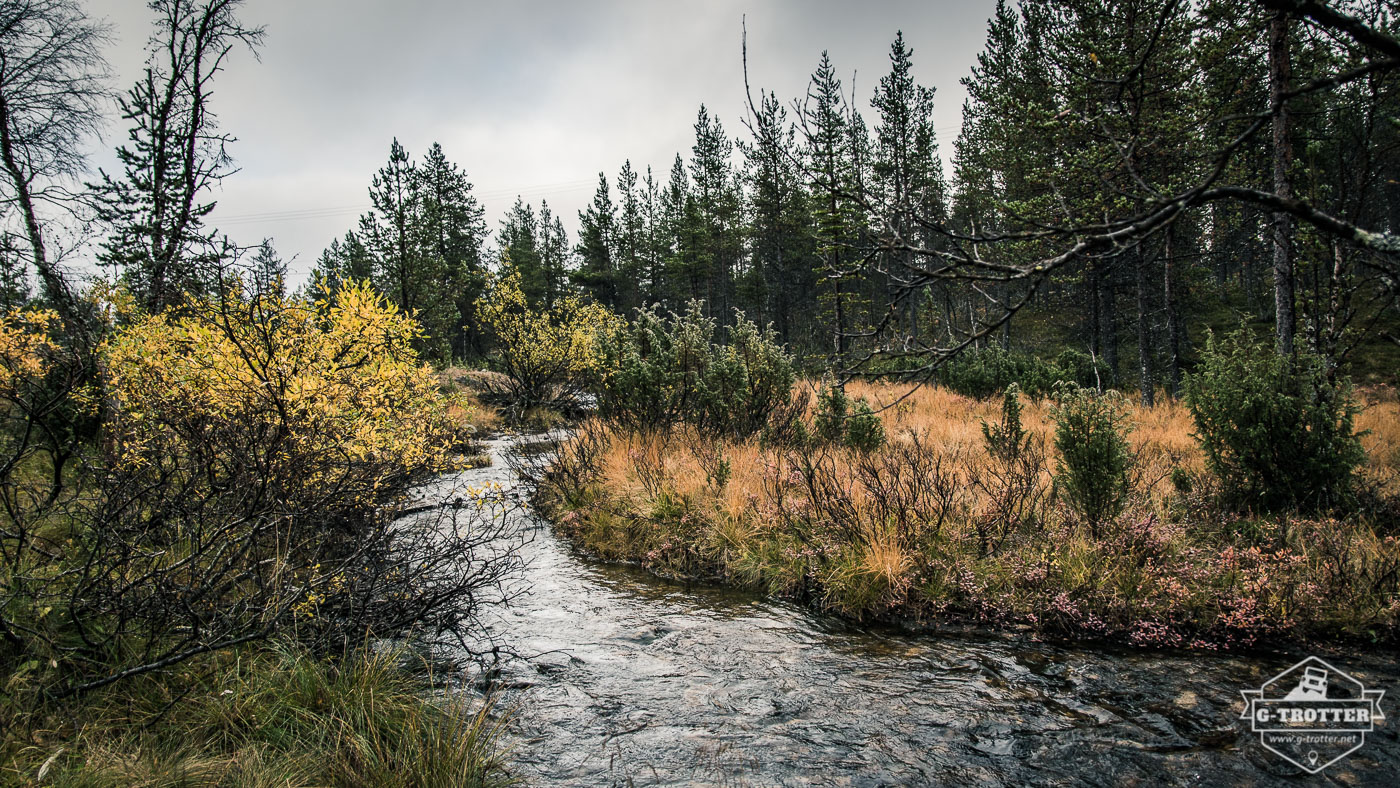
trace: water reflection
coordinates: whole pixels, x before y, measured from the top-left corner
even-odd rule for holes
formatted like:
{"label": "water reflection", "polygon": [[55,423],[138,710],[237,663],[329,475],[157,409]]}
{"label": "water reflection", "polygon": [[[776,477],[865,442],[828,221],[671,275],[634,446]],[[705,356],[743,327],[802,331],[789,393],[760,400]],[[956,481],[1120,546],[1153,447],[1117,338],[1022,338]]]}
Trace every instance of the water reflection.
{"label": "water reflection", "polygon": [[[1244,656],[1183,655],[1056,647],[1015,638],[914,635],[878,628],[861,628],[742,592],[667,583],[632,568],[600,564],[580,556],[533,518],[521,515],[518,526],[534,530],[521,583],[531,592],[489,617],[494,636],[526,658],[510,660],[500,674],[508,705],[515,706],[519,769],[528,783],[542,785],[829,785],[981,784],[992,785],[1271,785],[1297,772],[1262,748],[1238,719],[1241,689],[1253,688],[1301,657],[1292,655]],[[1400,759],[1393,721],[1360,750],[1324,774],[1342,784],[1394,785]],[[1370,687],[1388,689],[1387,709],[1400,689],[1396,656],[1342,649],[1331,658]],[[492,443],[493,466],[466,472],[470,484],[515,483],[503,456],[510,444]]]}

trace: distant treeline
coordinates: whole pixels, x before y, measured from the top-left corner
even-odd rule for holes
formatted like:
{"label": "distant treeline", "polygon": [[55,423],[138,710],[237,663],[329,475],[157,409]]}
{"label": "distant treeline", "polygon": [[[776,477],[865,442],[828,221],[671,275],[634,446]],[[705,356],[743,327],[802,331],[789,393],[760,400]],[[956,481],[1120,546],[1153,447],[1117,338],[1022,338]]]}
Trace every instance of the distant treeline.
{"label": "distant treeline", "polygon": [[[1276,334],[1280,350],[1291,352],[1295,335],[1336,364],[1361,343],[1389,343],[1397,327],[1395,262],[1388,252],[1345,228],[1368,227],[1383,234],[1400,225],[1396,74],[1377,59],[1372,42],[1323,14],[1278,14],[1278,3],[1180,2],[1169,0],[1061,0],[996,6],[983,51],[963,81],[968,93],[950,175],[943,170],[933,120],[934,91],[912,78],[913,49],[900,33],[890,48],[890,66],[864,110],[845,90],[832,61],[823,52],[804,95],[791,101],[757,90],[736,138],[702,105],[689,158],[677,154],[668,173],[623,163],[615,179],[603,174],[573,240],[544,200],[537,209],[518,198],[492,236],[466,177],[436,146],[416,165],[397,143],[370,188],[374,209],[320,258],[315,282],[324,295],[346,278],[369,278],[390,300],[418,311],[429,333],[427,349],[443,358],[472,358],[486,351],[471,308],[487,270],[499,263],[517,269],[530,301],[547,306],[565,292],[582,292],[624,316],[652,303],[677,312],[692,298],[723,323],[736,311],[767,324],[810,365],[881,370],[931,368],[952,350],[999,345],[1055,356],[1067,347],[1091,357],[1113,386],[1136,382],[1147,401],[1159,385],[1175,393],[1206,327],[1234,329],[1244,319]],[[1387,2],[1333,3],[1363,29],[1384,36],[1396,26]]]}

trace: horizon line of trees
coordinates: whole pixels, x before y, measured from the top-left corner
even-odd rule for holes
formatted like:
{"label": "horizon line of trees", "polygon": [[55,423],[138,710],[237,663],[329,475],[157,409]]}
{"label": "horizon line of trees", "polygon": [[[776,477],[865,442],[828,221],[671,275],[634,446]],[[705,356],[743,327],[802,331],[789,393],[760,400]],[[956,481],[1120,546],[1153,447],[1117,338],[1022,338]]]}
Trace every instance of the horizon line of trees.
{"label": "horizon line of trees", "polygon": [[[537,210],[519,198],[506,214],[491,245],[475,199],[459,203],[476,218],[455,257],[427,240],[414,241],[416,252],[384,242],[386,226],[408,226],[389,240],[442,236],[425,188],[402,190],[403,203],[383,203],[384,187],[407,159],[397,145],[370,190],[376,207],[318,263],[318,282],[366,276],[399,305],[421,309],[442,360],[478,357],[483,349],[466,294],[494,264],[516,268],[530,303],[549,306],[564,292],[581,292],[625,317],[650,304],[680,312],[688,300],[701,299],[707,316],[729,324],[736,311],[761,324],[772,323],[782,341],[812,363],[849,371],[927,370],[961,349],[1019,345],[1044,351],[1047,336],[1085,352],[1108,372],[1107,386],[1137,385],[1146,403],[1160,385],[1175,396],[1204,328],[1245,318],[1274,330],[1281,354],[1291,354],[1295,335],[1336,369],[1363,343],[1394,338],[1397,326],[1395,269],[1390,254],[1309,220],[1291,203],[1281,211],[1245,192],[1298,201],[1362,227],[1400,228],[1396,74],[1372,62],[1372,51],[1303,13],[1215,0],[1060,0],[1017,4],[1001,0],[988,24],[986,44],[970,74],[951,175],[944,173],[932,119],[934,91],[912,79],[913,50],[899,32],[890,48],[890,69],[873,91],[870,121],[846,94],[832,62],[823,52],[804,96],[790,102],[761,91],[742,120],[746,135],[732,136],[706,106],[699,107],[690,157],[677,154],[667,175],[624,161],[614,179],[603,172],[573,240],[544,200]],[[1326,4],[1355,12],[1370,30],[1395,31],[1392,3],[1381,0]],[[1241,193],[1239,199],[1178,203],[1203,178]],[[431,272],[413,284],[399,275],[410,256]]]}
{"label": "horizon line of trees", "polygon": [[[766,325],[813,368],[930,373],[955,353],[994,345],[1044,351],[1046,342],[1081,349],[1107,370],[1108,386],[1135,382],[1148,403],[1159,385],[1175,395],[1203,329],[1246,317],[1273,330],[1280,355],[1291,355],[1297,342],[1327,358],[1331,375],[1361,347],[1399,339],[1400,143],[1396,6],[1391,0],[1258,0],[1245,6],[1220,0],[999,0],[971,74],[950,173],[944,173],[932,117],[934,90],[912,78],[913,49],[898,32],[866,111],[849,96],[824,52],[803,95],[789,101],[759,90],[735,136],[707,106],[699,106],[689,157],[677,153],[666,174],[625,161],[614,178],[604,173],[572,239],[554,210],[518,199],[492,233],[466,173],[436,144],[417,162],[395,141],[369,188],[372,208],[318,260],[311,292],[330,299],[341,282],[362,278],[424,325],[420,351],[440,362],[482,359],[492,348],[473,310],[490,270],[505,264],[518,271],[529,303],[550,306],[565,294],[580,293],[626,317],[649,305],[680,312],[693,299],[723,325],[741,315]],[[213,82],[234,50],[258,51],[264,30],[237,21],[238,0],[152,0],[157,23],[141,78],[117,100],[129,130],[114,171],[83,185],[79,142],[96,130],[106,92],[105,27],[89,21],[71,0],[28,0],[15,6],[6,62],[0,64],[0,155],[6,189],[0,251],[0,302],[13,306],[38,297],[78,330],[81,308],[60,262],[97,238],[97,257],[150,313],[165,311],[238,282],[255,292],[283,286],[285,265],[270,242],[242,248],[209,224],[212,187],[233,172],[229,142],[210,106]],[[44,218],[55,211],[73,217],[69,229]]]}

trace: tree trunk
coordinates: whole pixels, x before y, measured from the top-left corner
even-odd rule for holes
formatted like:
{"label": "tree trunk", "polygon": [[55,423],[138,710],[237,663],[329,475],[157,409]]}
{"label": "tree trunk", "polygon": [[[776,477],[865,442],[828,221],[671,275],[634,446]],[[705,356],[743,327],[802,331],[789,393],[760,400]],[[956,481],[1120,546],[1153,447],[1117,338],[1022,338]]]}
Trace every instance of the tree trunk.
{"label": "tree trunk", "polygon": [[[1290,77],[1288,16],[1280,13],[1271,20],[1269,28],[1269,64],[1272,125],[1272,152],[1273,190],[1282,199],[1291,199],[1290,169],[1292,162],[1292,151],[1289,136],[1289,118],[1283,97],[1289,88]],[[1272,218],[1273,272],[1277,352],[1283,357],[1292,357],[1294,350],[1295,315],[1294,310],[1294,283],[1292,239],[1293,229],[1291,217],[1285,212],[1275,212]]]}
{"label": "tree trunk", "polygon": [[36,272],[46,295],[63,321],[70,334],[77,335],[84,329],[74,296],[61,272],[49,260],[30,185],[30,179],[18,160],[10,131],[11,117],[9,107],[0,97],[0,154],[6,173],[15,189],[15,201],[20,209]]}
{"label": "tree trunk", "polygon": [[1119,365],[1116,308],[1116,290],[1114,278],[1114,268],[1111,262],[1101,263],[1099,295],[1101,304],[1099,326],[1100,337],[1099,342],[1103,356],[1103,360],[1108,372],[1108,385],[1115,388],[1118,384]]}
{"label": "tree trunk", "polygon": [[1170,396],[1174,398],[1179,397],[1181,380],[1180,350],[1182,330],[1178,299],[1174,279],[1175,278],[1172,239],[1172,232],[1169,228],[1164,237],[1164,273],[1163,278],[1168,368],[1167,380]]}
{"label": "tree trunk", "polygon": [[1154,404],[1154,385],[1150,336],[1147,268],[1149,261],[1147,256],[1139,245],[1135,254],[1136,258],[1136,304],[1137,316],[1136,321],[1139,369],[1139,380],[1142,406],[1151,408]]}

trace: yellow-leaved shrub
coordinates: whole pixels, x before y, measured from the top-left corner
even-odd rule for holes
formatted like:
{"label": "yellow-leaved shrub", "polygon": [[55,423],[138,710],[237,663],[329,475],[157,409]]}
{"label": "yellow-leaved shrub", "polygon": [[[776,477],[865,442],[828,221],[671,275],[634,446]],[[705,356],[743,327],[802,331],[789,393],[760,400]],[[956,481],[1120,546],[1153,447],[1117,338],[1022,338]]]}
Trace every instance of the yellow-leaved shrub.
{"label": "yellow-leaved shrub", "polygon": [[519,272],[508,270],[491,279],[485,292],[476,304],[477,315],[498,342],[498,361],[501,371],[511,379],[516,407],[522,409],[541,404],[571,399],[597,370],[600,362],[598,339],[621,325],[621,319],[599,304],[586,302],[574,295],[562,297],[546,309],[533,309],[522,292]]}
{"label": "yellow-leaved shrub", "polygon": [[242,299],[237,293],[217,303],[198,303],[190,316],[152,316],[117,334],[103,354],[111,415],[108,424],[113,461],[128,469],[189,461],[207,471],[212,484],[227,483],[247,475],[285,506],[320,501],[337,505],[372,503],[390,480],[412,474],[447,471],[462,425],[463,406],[440,392],[435,372],[421,362],[411,347],[420,330],[411,318],[361,284],[341,288],[333,305],[274,295]]}
{"label": "yellow-leaved shrub", "polygon": [[49,366],[49,359],[58,347],[52,337],[59,320],[58,315],[50,310],[16,309],[0,317],[0,394],[11,397],[25,381],[44,376]]}
{"label": "yellow-leaved shrub", "polygon": [[412,350],[420,331],[415,321],[360,284],[339,289],[333,304],[277,295],[251,296],[236,290],[156,317],[122,312],[119,300],[102,299],[118,312],[97,355],[55,332],[56,318],[46,312],[0,317],[0,410],[5,416],[2,449],[27,465],[0,464],[0,496],[23,505],[0,507],[0,671],[22,664],[35,669],[30,689],[59,696],[85,692],[196,656],[272,637],[289,637],[318,652],[342,652],[367,639],[396,637],[461,638],[515,561],[508,541],[505,499],[482,500],[463,508],[447,481],[430,496],[410,494],[454,467],[471,406],[440,389],[439,378]]}

